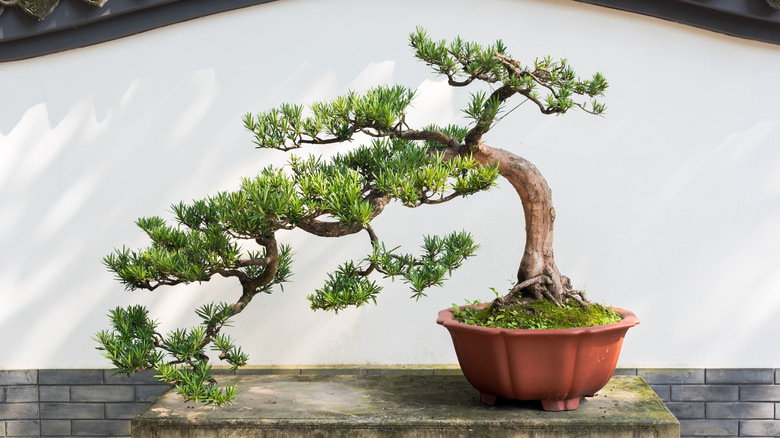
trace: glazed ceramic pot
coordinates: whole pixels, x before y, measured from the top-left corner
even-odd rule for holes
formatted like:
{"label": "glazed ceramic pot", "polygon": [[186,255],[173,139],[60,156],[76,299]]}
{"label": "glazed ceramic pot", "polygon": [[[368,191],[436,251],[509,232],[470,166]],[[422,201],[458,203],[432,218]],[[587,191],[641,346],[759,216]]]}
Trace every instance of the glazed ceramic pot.
{"label": "glazed ceramic pot", "polygon": [[437,322],[447,328],[452,338],[461,369],[469,382],[479,391],[481,402],[491,405],[496,403],[497,398],[520,400],[540,400],[545,411],[575,410],[582,396],[592,396],[608,382],[615,370],[624,337],[628,329],[640,322],[632,312],[621,309],[615,309],[623,318],[617,323],[585,328],[526,330],[490,328],[468,325],[454,320],[451,309],[439,311]]}

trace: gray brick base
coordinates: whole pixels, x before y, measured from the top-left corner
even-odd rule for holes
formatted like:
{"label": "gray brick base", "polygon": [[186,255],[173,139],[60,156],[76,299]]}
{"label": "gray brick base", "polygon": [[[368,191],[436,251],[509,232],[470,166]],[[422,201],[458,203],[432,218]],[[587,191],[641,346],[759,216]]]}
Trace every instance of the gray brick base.
{"label": "gray brick base", "polygon": [[170,387],[158,382],[151,372],[138,373],[130,378],[123,376],[112,376],[113,372],[109,370],[0,370],[0,437],[48,437],[87,436],[97,437],[130,435],[130,419],[144,410],[152,400]]}
{"label": "gray brick base", "polygon": [[636,374],[644,377],[680,421],[682,437],[780,437],[780,369],[625,369],[619,371],[624,374]]}
{"label": "gray brick base", "polygon": [[[129,436],[131,419],[144,409],[169,386],[157,382],[152,372],[139,373],[131,377],[113,376],[111,370],[0,370],[0,437],[42,436],[46,437],[89,436]],[[680,421],[682,437],[780,437],[780,369],[641,369],[619,369],[616,374],[638,375],[645,378]],[[450,374],[460,371],[452,368],[401,367],[377,368],[292,367],[288,368],[256,368],[242,369],[239,374],[355,374],[359,375]]]}

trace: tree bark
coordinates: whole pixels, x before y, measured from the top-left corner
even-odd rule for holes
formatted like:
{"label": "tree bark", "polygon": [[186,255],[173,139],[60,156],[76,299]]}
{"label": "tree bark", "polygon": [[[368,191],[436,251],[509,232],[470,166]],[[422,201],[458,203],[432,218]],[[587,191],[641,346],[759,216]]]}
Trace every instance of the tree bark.
{"label": "tree bark", "polygon": [[[522,298],[533,299],[551,298],[559,304],[565,300],[567,279],[562,277],[554,261],[553,244],[553,227],[555,216],[550,188],[539,170],[529,161],[510,152],[488,146],[480,142],[477,148],[472,148],[473,157],[483,165],[499,163],[499,172],[515,189],[521,200],[524,212],[526,235],[525,247],[517,275],[517,287],[526,282],[527,286],[513,288],[512,292],[506,297],[507,301],[515,301]],[[529,281],[540,277],[544,281]]]}

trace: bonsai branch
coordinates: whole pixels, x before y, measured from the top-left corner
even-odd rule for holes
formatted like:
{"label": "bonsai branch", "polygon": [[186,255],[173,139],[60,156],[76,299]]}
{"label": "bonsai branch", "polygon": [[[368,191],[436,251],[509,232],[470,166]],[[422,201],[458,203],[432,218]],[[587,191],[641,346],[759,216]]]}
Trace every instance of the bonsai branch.
{"label": "bonsai branch", "polygon": [[448,135],[441,131],[435,130],[419,130],[409,129],[407,130],[399,131],[390,136],[393,138],[397,138],[407,140],[419,141],[420,140],[434,142],[446,147],[457,148],[461,147],[461,143],[454,137]]}
{"label": "bonsai branch", "polygon": [[476,147],[481,141],[482,136],[490,130],[493,124],[499,106],[508,99],[518,92],[509,85],[506,84],[493,91],[490,96],[485,102],[483,108],[480,119],[476,121],[475,126],[469,131],[464,139],[464,144],[471,149]]}
{"label": "bonsai branch", "polygon": [[422,204],[434,205],[444,203],[452,200],[461,195],[455,191],[449,195],[440,197],[436,199],[432,199],[424,195],[421,199]]}
{"label": "bonsai branch", "polygon": [[[366,228],[362,225],[358,224],[345,224],[341,222],[328,222],[317,219],[303,220],[297,223],[297,227],[311,234],[321,237],[341,237],[357,233]],[[378,216],[384,209],[390,201],[389,197],[380,196],[373,192],[369,192],[369,194],[364,197],[374,208],[371,218]]]}
{"label": "bonsai branch", "polygon": [[[369,236],[372,249],[375,253],[378,249],[380,244],[378,237],[372,227],[368,224],[366,224],[365,229]],[[357,274],[358,275],[365,277],[371,274],[377,267],[376,263],[372,260],[369,265],[369,267],[364,270],[358,271]]]}

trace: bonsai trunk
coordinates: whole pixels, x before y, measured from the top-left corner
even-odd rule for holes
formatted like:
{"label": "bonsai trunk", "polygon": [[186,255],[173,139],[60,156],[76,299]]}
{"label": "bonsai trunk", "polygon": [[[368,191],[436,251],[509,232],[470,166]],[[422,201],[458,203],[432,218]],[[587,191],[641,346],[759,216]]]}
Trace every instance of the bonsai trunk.
{"label": "bonsai trunk", "polygon": [[484,164],[499,163],[499,172],[513,186],[520,197],[523,205],[526,231],[526,243],[517,276],[517,283],[510,292],[501,301],[505,304],[521,300],[549,299],[560,305],[572,296],[568,278],[561,276],[554,260],[553,245],[553,227],[555,212],[552,203],[551,191],[540,171],[531,163],[525,159],[507,151],[490,147],[480,142],[477,148],[472,149],[474,158]]}

